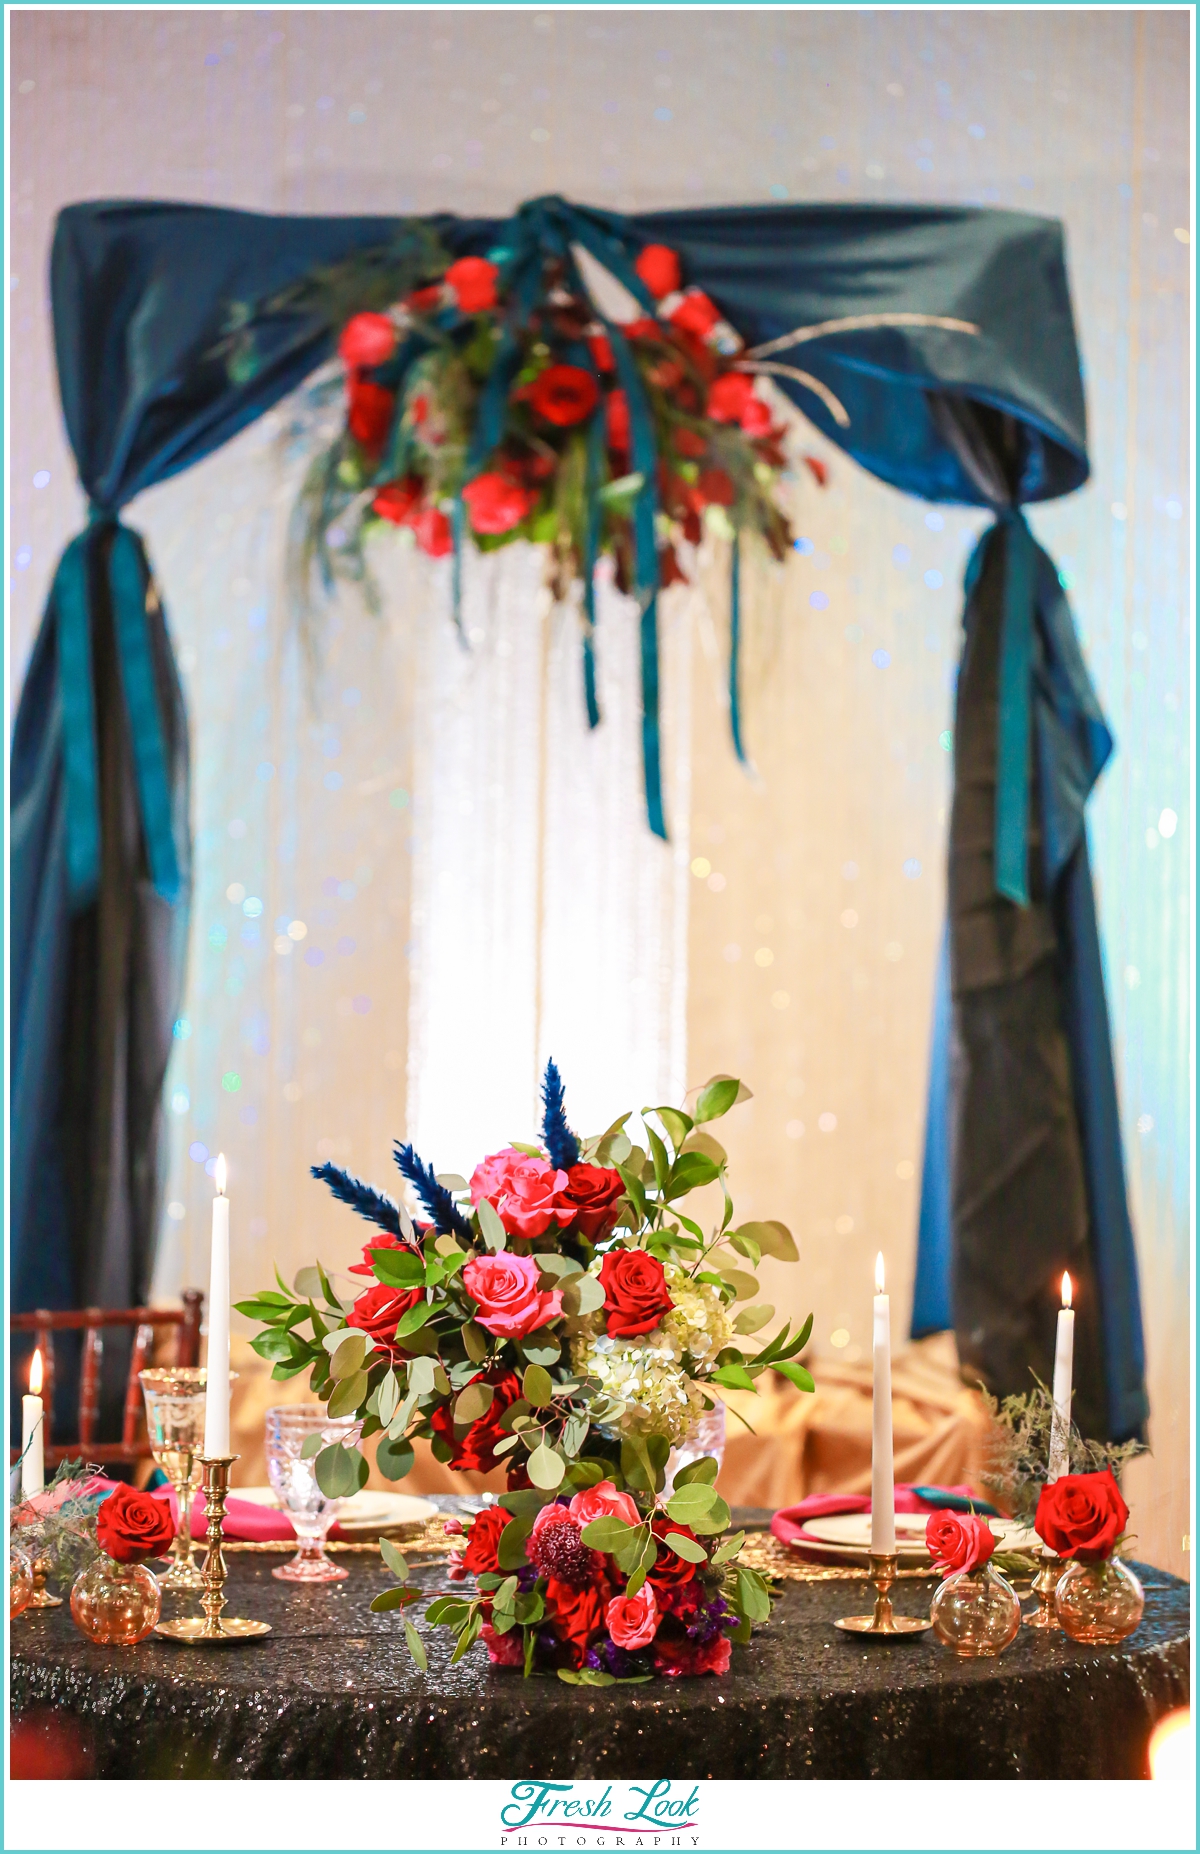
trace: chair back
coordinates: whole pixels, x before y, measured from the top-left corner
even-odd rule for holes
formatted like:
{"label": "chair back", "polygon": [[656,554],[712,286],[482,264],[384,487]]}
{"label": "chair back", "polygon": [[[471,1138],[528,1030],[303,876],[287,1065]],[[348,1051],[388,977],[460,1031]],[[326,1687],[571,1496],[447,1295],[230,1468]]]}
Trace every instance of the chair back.
{"label": "chair back", "polygon": [[[156,1328],[176,1327],[175,1365],[194,1368],[199,1362],[203,1294],[194,1288],[183,1292],[181,1308],[87,1309],[63,1311],[38,1310],[11,1316],[11,1334],[33,1334],[43,1360],[43,1426],[44,1458],[47,1468],[81,1456],[98,1465],[133,1463],[152,1457],[146,1436],[139,1373],[150,1363]],[[134,1328],[134,1335],[123,1409],[121,1442],[97,1444],[94,1439],[99,1413],[101,1372],[105,1328]],[[54,1333],[83,1331],[83,1355],[80,1376],[77,1441],[54,1444],[51,1437],[55,1374]],[[10,1459],[17,1460],[20,1450],[11,1450]]]}

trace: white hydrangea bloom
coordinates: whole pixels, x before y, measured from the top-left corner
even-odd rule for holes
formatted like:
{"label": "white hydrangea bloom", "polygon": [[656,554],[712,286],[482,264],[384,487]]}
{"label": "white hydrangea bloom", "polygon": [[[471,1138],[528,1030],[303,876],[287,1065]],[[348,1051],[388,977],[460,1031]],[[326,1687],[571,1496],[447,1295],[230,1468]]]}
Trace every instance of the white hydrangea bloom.
{"label": "white hydrangea bloom", "polygon": [[[713,1364],[719,1351],[733,1340],[732,1328],[718,1289],[707,1283],[693,1283],[681,1266],[668,1262],[664,1267],[667,1288],[675,1305],[658,1326],[646,1334],[628,1338],[611,1337],[605,1332],[603,1311],[585,1317],[572,1340],[572,1364],[576,1372],[596,1378],[608,1396],[625,1404],[616,1426],[624,1434],[661,1434],[673,1445],[681,1441],[706,1410],[702,1387],[682,1366],[686,1353],[695,1367]],[[599,1273],[600,1259],[592,1264],[591,1273]]]}

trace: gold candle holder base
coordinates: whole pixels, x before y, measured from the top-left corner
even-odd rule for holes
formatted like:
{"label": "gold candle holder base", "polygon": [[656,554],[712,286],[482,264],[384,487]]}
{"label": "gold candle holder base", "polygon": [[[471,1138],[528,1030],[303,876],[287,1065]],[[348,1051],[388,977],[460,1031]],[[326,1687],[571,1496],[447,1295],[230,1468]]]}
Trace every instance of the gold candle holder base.
{"label": "gold candle holder base", "polygon": [[227,1600],[224,1593],[227,1570],[222,1548],[223,1515],[229,1487],[229,1470],[236,1456],[210,1457],[201,1457],[202,1481],[205,1498],[206,1536],[207,1547],[201,1570],[204,1593],[200,1601],[204,1616],[182,1618],[158,1624],[155,1634],[190,1645],[214,1645],[261,1638],[272,1632],[270,1624],[242,1618],[224,1618],[221,1613]]}
{"label": "gold candle holder base", "polygon": [[26,1610],[56,1608],[62,1605],[63,1599],[48,1592],[45,1587],[50,1562],[43,1557],[38,1557],[33,1564],[34,1591],[29,1601],[25,1606]]}
{"label": "gold candle holder base", "polygon": [[1031,1586],[1031,1593],[1037,1598],[1038,1608],[1022,1618],[1024,1626],[1040,1630],[1062,1630],[1054,1606],[1054,1593],[1065,1568],[1065,1563],[1054,1554],[1043,1552],[1040,1569]]}
{"label": "gold candle holder base", "polygon": [[896,1576],[897,1554],[893,1552],[888,1554],[869,1554],[868,1562],[870,1579],[877,1591],[873,1614],[846,1617],[836,1620],[835,1626],[842,1631],[872,1637],[893,1637],[913,1635],[927,1631],[931,1626],[931,1620],[894,1615],[889,1593]]}

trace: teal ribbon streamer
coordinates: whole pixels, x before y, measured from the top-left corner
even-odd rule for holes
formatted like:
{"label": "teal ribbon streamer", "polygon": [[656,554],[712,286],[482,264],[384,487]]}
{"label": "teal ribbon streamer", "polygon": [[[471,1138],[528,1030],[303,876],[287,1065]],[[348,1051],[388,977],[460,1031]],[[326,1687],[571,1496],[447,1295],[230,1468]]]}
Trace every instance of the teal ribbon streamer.
{"label": "teal ribbon streamer", "polygon": [[101,858],[99,783],[92,648],[92,577],[96,547],[103,532],[112,529],[108,576],[118,662],[129,728],[142,830],[151,879],[157,892],[172,904],[180,897],[182,882],[173,827],[169,769],[147,620],[150,575],[141,538],[103,514],[94,514],[87,530],[69,545],[59,563],[52,594],[56,617],[65,781],[68,890],[73,912],[94,901],[99,886]]}
{"label": "teal ribbon streamer", "polygon": [[1019,508],[1006,511],[998,525],[1004,536],[1004,591],[999,667],[997,764],[994,839],[995,883],[998,892],[1020,907],[1029,906],[1028,845],[1035,568],[1034,538]]}
{"label": "teal ribbon streamer", "polygon": [[597,695],[594,645],[596,626],[595,571],[599,547],[601,516],[599,496],[604,444],[604,411],[602,403],[590,424],[587,442],[587,467],[585,491],[586,523],[583,568],[583,589],[585,624],[583,642],[583,675],[585,703],[589,728],[595,729],[601,718]]}
{"label": "teal ribbon streamer", "polygon": [[740,651],[741,635],[740,586],[740,550],[739,539],[736,532],[731,545],[730,627],[729,678],[728,684],[732,740],[739,763],[745,764],[747,759],[742,738],[740,710]]}

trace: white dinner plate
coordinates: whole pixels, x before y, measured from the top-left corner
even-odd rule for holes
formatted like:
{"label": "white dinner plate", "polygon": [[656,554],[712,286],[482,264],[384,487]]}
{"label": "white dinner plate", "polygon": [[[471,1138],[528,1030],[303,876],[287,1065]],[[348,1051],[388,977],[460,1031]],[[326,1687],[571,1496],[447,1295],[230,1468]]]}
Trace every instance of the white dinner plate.
{"label": "white dinner plate", "polygon": [[[343,1531],[423,1523],[435,1516],[438,1510],[431,1502],[416,1496],[365,1489],[340,1503],[336,1521]],[[230,1497],[278,1509],[281,1505],[273,1489],[268,1486],[230,1488]]]}
{"label": "white dinner plate", "polygon": [[[871,1517],[868,1512],[814,1518],[804,1523],[806,1533],[826,1547],[842,1553],[864,1554],[869,1550]],[[900,1558],[926,1558],[925,1536],[928,1514],[897,1513],[895,1519],[897,1548]],[[1026,1550],[1039,1548],[1036,1534],[1012,1520],[989,1517],[989,1524],[1004,1550]]]}

